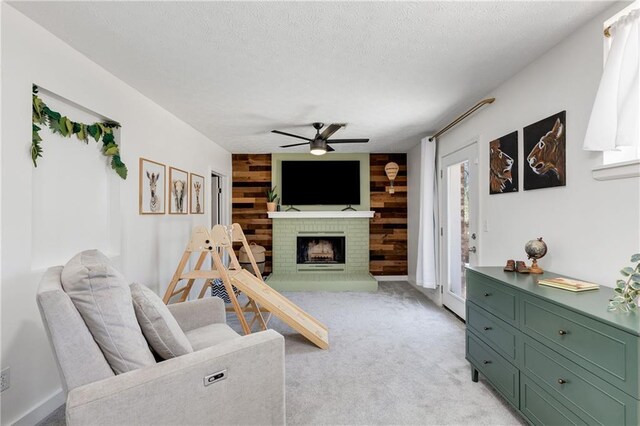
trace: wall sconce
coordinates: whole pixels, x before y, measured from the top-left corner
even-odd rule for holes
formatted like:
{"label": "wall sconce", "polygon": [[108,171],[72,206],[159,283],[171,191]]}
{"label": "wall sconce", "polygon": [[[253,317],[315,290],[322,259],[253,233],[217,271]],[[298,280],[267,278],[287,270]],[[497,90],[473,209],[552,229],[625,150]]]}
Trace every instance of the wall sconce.
{"label": "wall sconce", "polygon": [[399,170],[399,167],[397,163],[393,162],[388,162],[385,166],[384,170],[387,177],[390,181],[390,186],[389,191],[390,195],[395,193],[394,186],[394,181],[396,177]]}

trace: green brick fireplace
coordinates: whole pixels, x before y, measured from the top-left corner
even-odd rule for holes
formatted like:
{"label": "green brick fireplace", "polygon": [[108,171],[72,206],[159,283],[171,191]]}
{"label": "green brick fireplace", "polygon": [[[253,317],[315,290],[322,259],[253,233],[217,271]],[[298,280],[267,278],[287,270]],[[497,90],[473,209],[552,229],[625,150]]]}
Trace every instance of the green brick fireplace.
{"label": "green brick fireplace", "polygon": [[[268,280],[268,284],[278,291],[377,291],[377,281],[369,274],[369,219],[374,212],[276,212],[270,213],[273,223],[273,272]],[[324,237],[344,238],[344,263],[332,264],[302,264],[298,262],[298,237],[320,238]]]}

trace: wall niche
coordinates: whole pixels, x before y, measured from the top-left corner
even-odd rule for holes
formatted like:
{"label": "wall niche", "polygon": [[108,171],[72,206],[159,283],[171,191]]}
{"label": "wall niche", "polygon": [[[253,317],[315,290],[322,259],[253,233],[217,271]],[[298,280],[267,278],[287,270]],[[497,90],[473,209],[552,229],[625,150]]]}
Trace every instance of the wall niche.
{"label": "wall niche", "polygon": [[[43,157],[38,159],[38,167],[32,169],[32,203],[31,208],[32,226],[32,269],[37,270],[64,263],[77,253],[87,249],[99,249],[112,258],[120,254],[120,183],[122,179],[110,169],[109,158],[102,155],[101,144],[90,137],[87,144],[80,141],[73,135],[68,139],[43,126],[39,126],[43,128],[39,133],[42,139]],[[39,96],[51,109],[57,111],[75,121],[88,123],[108,121],[112,120],[47,90],[39,86]],[[121,133],[120,129],[114,129],[114,136],[119,145]]]}

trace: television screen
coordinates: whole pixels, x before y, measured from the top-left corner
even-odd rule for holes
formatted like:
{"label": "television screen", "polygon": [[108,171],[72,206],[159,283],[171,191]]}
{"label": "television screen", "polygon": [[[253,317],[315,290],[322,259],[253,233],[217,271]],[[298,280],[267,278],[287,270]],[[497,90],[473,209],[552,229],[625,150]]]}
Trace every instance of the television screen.
{"label": "television screen", "polygon": [[360,161],[282,161],[282,173],[281,204],[286,205],[360,205]]}

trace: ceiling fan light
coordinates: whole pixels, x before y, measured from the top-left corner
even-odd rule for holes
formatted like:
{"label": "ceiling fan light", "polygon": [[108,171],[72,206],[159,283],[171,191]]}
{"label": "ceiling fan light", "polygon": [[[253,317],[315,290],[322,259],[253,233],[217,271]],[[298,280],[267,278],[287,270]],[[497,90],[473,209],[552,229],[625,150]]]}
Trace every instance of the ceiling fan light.
{"label": "ceiling fan light", "polygon": [[325,141],[321,140],[315,140],[310,143],[310,153],[318,156],[326,154],[327,150],[327,146]]}

